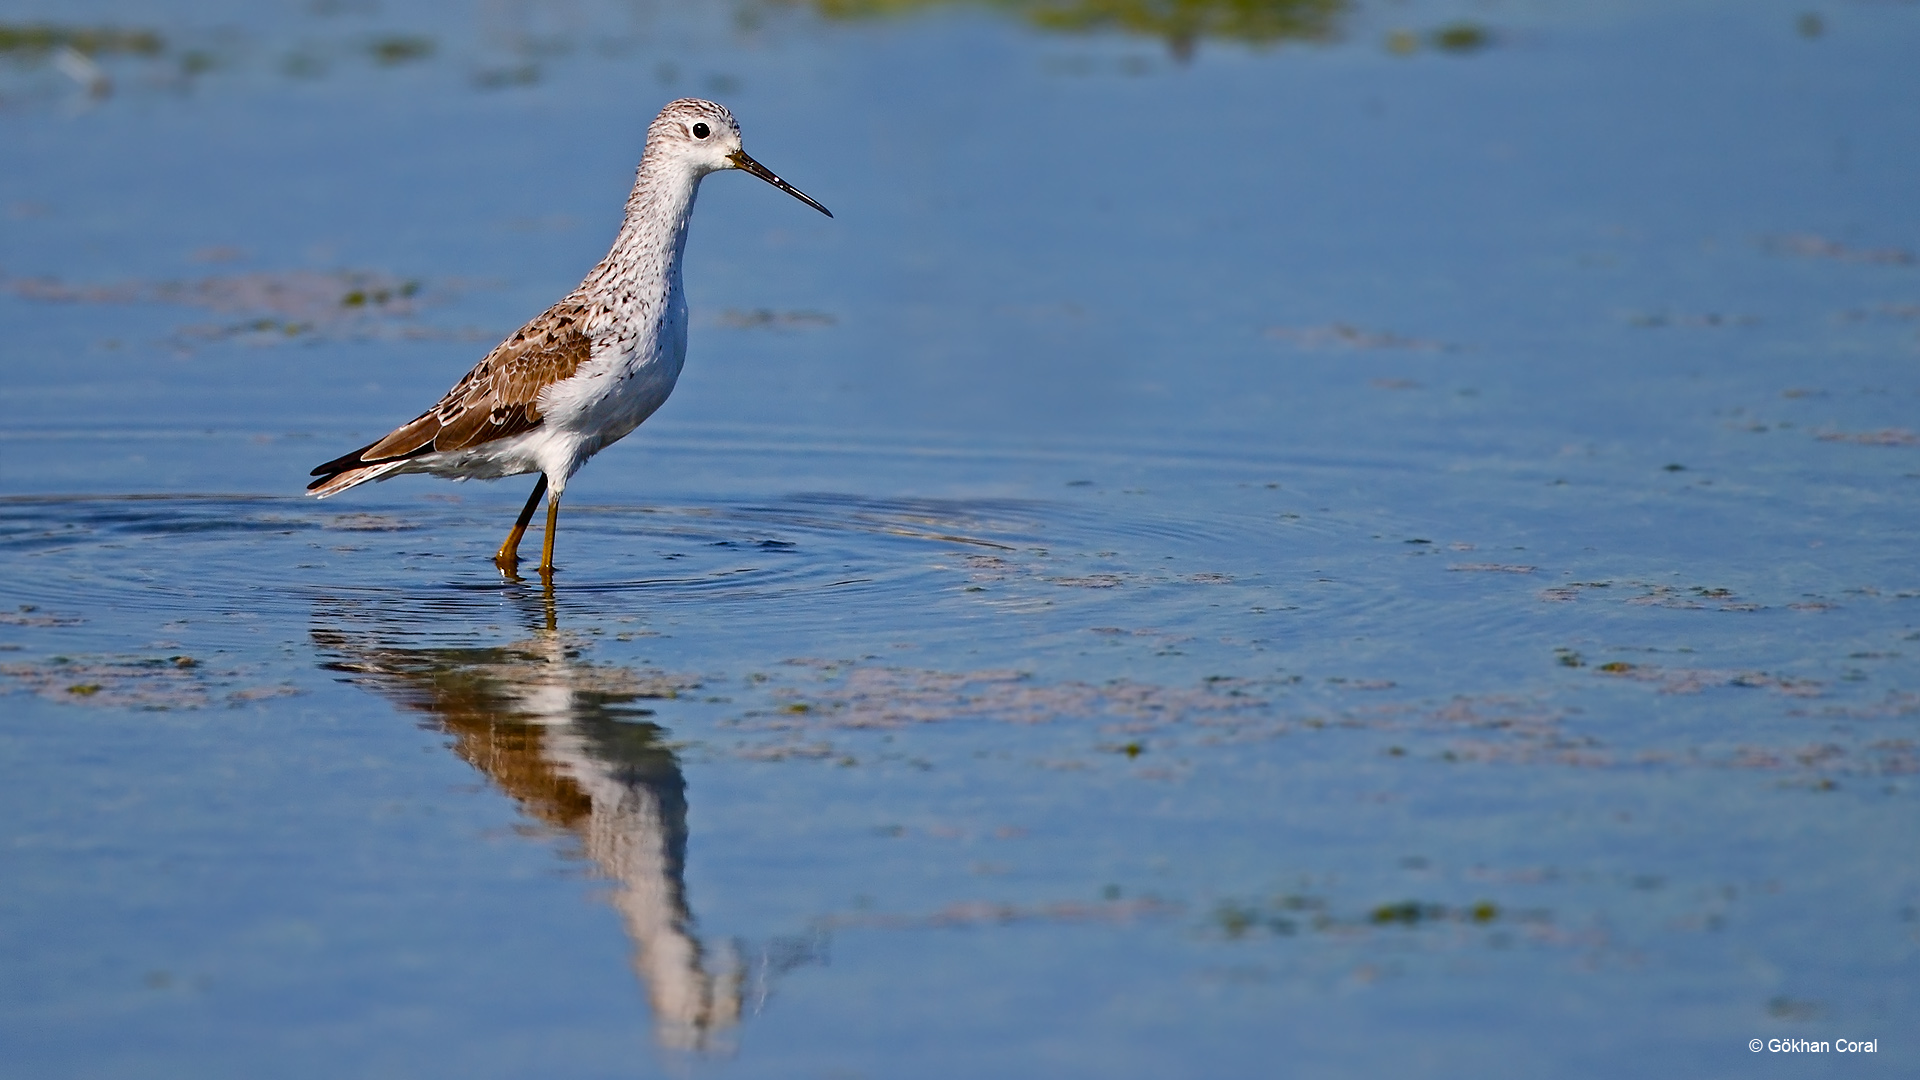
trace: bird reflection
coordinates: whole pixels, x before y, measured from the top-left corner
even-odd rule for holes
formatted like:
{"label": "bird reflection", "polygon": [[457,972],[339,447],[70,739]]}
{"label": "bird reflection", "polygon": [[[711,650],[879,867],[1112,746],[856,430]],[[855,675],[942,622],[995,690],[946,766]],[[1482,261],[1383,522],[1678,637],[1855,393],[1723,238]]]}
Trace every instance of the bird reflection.
{"label": "bird reflection", "polygon": [[651,1000],[658,1040],[670,1049],[719,1049],[742,1013],[742,963],[732,942],[709,952],[695,935],[683,880],[688,836],[686,786],[678,759],[664,741],[666,733],[637,702],[671,695],[675,688],[659,676],[581,660],[577,641],[556,627],[550,595],[538,625],[525,640],[495,648],[408,648],[380,640],[378,635],[317,626],[312,639],[331,659],[323,665],[405,708],[423,714],[454,740],[450,748],[515,800],[526,814],[578,837],[586,855],[615,886],[612,901],[634,946],[634,966]]}

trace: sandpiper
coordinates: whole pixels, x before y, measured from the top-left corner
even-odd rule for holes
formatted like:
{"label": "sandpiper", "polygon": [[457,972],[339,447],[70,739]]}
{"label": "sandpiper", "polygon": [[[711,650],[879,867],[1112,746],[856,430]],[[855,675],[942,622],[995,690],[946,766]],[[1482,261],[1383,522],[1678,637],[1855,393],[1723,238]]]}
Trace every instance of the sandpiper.
{"label": "sandpiper", "polygon": [[698,184],[707,174],[726,169],[746,170],[830,217],[831,212],[744,153],[738,123],[727,108],[711,101],[688,98],[671,101],[652,122],[620,231],[607,255],[570,294],[494,348],[431,409],[381,439],[315,468],[308,492],[323,498],[365,482],[418,471],[458,479],[542,474],[494,560],[511,577],[518,568],[518,546],[543,494],[548,498],[540,574],[550,578],[559,505],[567,481],[592,455],[632,431],[668,399],[683,365],[689,327],[680,267]]}

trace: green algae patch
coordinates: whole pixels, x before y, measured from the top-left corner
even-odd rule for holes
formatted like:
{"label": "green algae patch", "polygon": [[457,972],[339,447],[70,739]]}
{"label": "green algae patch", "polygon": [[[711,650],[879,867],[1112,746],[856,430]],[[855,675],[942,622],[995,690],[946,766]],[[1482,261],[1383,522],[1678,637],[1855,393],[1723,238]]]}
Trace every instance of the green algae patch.
{"label": "green algae patch", "polygon": [[405,340],[472,339],[471,332],[428,328],[414,321],[424,308],[450,299],[447,290],[429,291],[420,279],[373,271],[262,270],[184,280],[125,280],[91,283],[71,282],[52,277],[0,278],[0,292],[43,303],[123,305],[158,304],[200,309],[229,317],[231,321],[180,327],[169,344],[182,348],[212,341],[271,346],[291,340],[332,340],[344,338],[389,337]]}
{"label": "green algae patch", "polygon": [[0,24],[0,56],[38,57],[63,48],[70,48],[87,56],[120,55],[153,56],[165,50],[165,41],[160,35],[150,30],[107,27],[77,27],[54,24]]}
{"label": "green algae patch", "polygon": [[23,661],[0,666],[0,677],[16,688],[51,701],[151,711],[166,711],[240,705],[254,701],[295,695],[300,692],[289,683],[268,681],[251,665],[215,669],[183,654],[165,657],[50,657],[42,661]]}
{"label": "green algae patch", "polygon": [[391,66],[426,59],[436,51],[436,43],[430,38],[411,35],[394,35],[376,39],[367,46],[368,51],[377,64]]}
{"label": "green algae patch", "polygon": [[[1001,12],[1046,32],[1077,33],[1111,31],[1163,40],[1178,59],[1189,56],[1198,42],[1209,39],[1259,45],[1286,41],[1329,42],[1338,35],[1340,18],[1349,10],[1348,0],[980,0],[977,6]],[[826,19],[848,21],[903,16],[959,6],[956,0],[815,0],[815,9]]]}
{"label": "green algae patch", "polygon": [[1438,905],[1427,905],[1412,901],[1397,902],[1374,907],[1367,920],[1375,925],[1399,925],[1412,926],[1426,920],[1443,918],[1446,909]]}
{"label": "green algae patch", "polygon": [[1456,22],[1436,29],[1428,37],[1433,47],[1442,51],[1457,53],[1474,52],[1492,43],[1492,35],[1488,30],[1476,23],[1468,22]]}
{"label": "green algae patch", "polygon": [[1369,913],[1367,921],[1376,926],[1397,925],[1411,927],[1424,923],[1445,922],[1487,924],[1499,920],[1501,913],[1499,906],[1492,901],[1482,900],[1466,907],[1452,908],[1439,904],[1407,900],[1377,906]]}
{"label": "green algae patch", "polygon": [[1393,929],[1412,930],[1428,926],[1489,927],[1502,922],[1541,923],[1549,921],[1544,912],[1523,913],[1513,921],[1497,902],[1484,898],[1462,906],[1412,899],[1383,903],[1352,914],[1340,915],[1325,897],[1289,894],[1262,899],[1220,899],[1207,914],[1203,929],[1230,940],[1243,941],[1259,938],[1284,938],[1309,933],[1346,937]]}

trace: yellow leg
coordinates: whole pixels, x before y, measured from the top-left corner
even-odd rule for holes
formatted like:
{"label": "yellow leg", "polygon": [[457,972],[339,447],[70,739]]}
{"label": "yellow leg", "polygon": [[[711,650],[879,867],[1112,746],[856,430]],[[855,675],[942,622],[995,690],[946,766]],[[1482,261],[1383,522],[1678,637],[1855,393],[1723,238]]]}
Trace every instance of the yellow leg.
{"label": "yellow leg", "polygon": [[542,559],[539,570],[543,577],[550,577],[554,569],[553,562],[553,553],[559,505],[559,496],[556,492],[549,500]]}
{"label": "yellow leg", "polygon": [[547,490],[548,482],[545,475],[541,475],[533,491],[519,516],[515,525],[495,555],[496,566],[510,576],[517,571],[519,545],[540,500]]}

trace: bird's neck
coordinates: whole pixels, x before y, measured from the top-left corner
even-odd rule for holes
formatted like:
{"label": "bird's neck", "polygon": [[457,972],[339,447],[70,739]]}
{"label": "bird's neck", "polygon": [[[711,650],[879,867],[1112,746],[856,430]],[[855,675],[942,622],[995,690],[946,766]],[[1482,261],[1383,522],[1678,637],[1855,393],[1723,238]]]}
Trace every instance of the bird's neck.
{"label": "bird's neck", "polygon": [[700,175],[690,169],[648,157],[643,158],[626,205],[623,223],[609,252],[582,282],[574,297],[598,310],[603,318],[629,319],[662,314],[681,290],[680,264]]}
{"label": "bird's neck", "polygon": [[642,160],[625,209],[623,224],[609,254],[590,279],[644,303],[665,298],[680,287],[680,262],[684,251],[690,219],[701,175],[685,166],[648,157]]}

